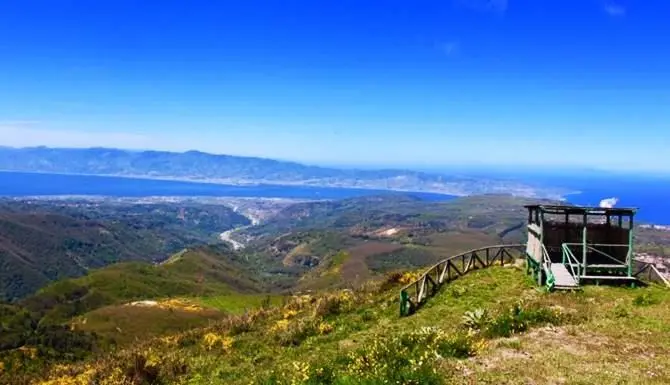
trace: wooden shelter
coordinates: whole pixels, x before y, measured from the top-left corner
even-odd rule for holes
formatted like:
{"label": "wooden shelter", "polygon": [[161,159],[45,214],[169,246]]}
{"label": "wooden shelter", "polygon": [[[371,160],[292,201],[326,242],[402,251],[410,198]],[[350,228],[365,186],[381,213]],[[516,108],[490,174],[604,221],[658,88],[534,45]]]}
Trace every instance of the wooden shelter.
{"label": "wooden shelter", "polygon": [[528,205],[528,239],[526,247],[526,253],[528,269],[534,273],[540,285],[544,284],[551,289],[573,289],[586,282],[598,282],[606,280],[633,283],[637,280],[633,274],[634,257],[633,250],[633,229],[635,209],[629,208],[608,208],[548,205]]}

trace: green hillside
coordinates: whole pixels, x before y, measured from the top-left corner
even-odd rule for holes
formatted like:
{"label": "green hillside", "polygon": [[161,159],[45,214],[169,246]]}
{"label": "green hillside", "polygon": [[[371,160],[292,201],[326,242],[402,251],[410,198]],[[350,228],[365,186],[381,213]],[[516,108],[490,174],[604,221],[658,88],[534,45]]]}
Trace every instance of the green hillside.
{"label": "green hillside", "polygon": [[527,219],[527,212],[522,205],[539,202],[536,200],[498,195],[465,197],[443,202],[429,202],[407,195],[394,195],[357,198],[334,201],[299,203],[288,207],[277,214],[275,218],[260,226],[251,227],[242,233],[247,236],[259,238],[270,237],[292,231],[300,231],[320,229],[337,230],[351,230],[354,234],[363,235],[383,227],[398,227],[419,233],[443,229],[474,229],[504,235],[517,228]]}
{"label": "green hillside", "polygon": [[[112,201],[94,202],[88,201],[0,200],[0,300],[10,301],[24,297],[55,280],[83,275],[89,270],[124,261],[147,261],[160,260],[185,247],[215,242],[219,233],[239,225],[247,225],[248,219],[223,206],[188,203],[175,205],[165,204],[125,204]],[[178,215],[183,208],[185,214],[182,220]]]}
{"label": "green hillside", "polygon": [[[166,263],[155,265],[139,262],[120,263],[92,271],[83,277],[58,281],[13,305],[0,305],[0,357],[14,357],[27,346],[35,349],[29,367],[40,367],[40,362],[80,359],[98,351],[106,351],[111,346],[121,346],[136,340],[206,325],[211,321],[239,312],[240,307],[255,308],[264,304],[261,293],[267,290],[265,284],[246,271],[236,256],[223,246],[206,246],[180,253]],[[216,297],[221,305],[217,306],[204,304],[206,299],[213,303]],[[225,305],[225,297],[231,306],[229,311]]]}
{"label": "green hillside", "polygon": [[[243,252],[253,266],[262,274],[270,273],[277,277],[282,277],[283,287],[305,289],[322,289],[356,285],[368,279],[393,270],[418,268],[435,262],[448,256],[491,244],[522,242],[525,237],[524,226],[527,214],[523,206],[530,200],[506,196],[490,196],[459,198],[446,202],[428,202],[409,195],[389,195],[331,201],[300,203],[289,206],[264,224],[245,229],[238,236],[249,245]],[[342,272],[332,273],[333,258],[343,253],[349,255]]]}
{"label": "green hillside", "polygon": [[223,246],[209,246],[186,251],[167,263],[156,265],[139,262],[127,262],[92,271],[87,275],[79,278],[62,280],[39,290],[36,294],[21,301],[20,304],[32,312],[42,315],[42,322],[57,323],[65,322],[73,317],[104,306],[144,299],[150,299],[180,296],[198,296],[217,295],[229,293],[252,293],[261,291],[262,284],[245,271],[236,256]]}
{"label": "green hillside", "polygon": [[[20,384],[50,377],[54,384],[89,383],[94,374],[98,384],[245,383],[365,384],[398,383],[542,383],[547,377],[551,383],[661,383],[668,379],[668,361],[656,359],[668,353],[670,331],[667,310],[668,291],[653,286],[636,289],[589,287],[578,293],[543,293],[524,275],[522,266],[477,271],[448,285],[421,310],[409,318],[398,319],[398,289],[418,270],[448,256],[487,245],[524,241],[524,199],[500,196],[471,197],[440,203],[422,201],[409,196],[388,196],[292,205],[262,225],[240,231],[248,246],[236,252],[224,244],[186,248],[159,263],[132,261],[89,270],[85,275],[48,284],[32,295],[10,304],[0,304],[0,383]],[[644,230],[636,242],[663,243],[665,238],[658,231]],[[88,235],[93,225],[79,229],[75,225],[55,234]],[[136,232],[150,231],[152,224],[139,219]],[[112,215],[132,219],[127,207]],[[64,215],[56,210],[55,229]],[[549,371],[560,366],[562,375]],[[652,366],[646,358],[656,357]]]}
{"label": "green hillside", "polygon": [[[97,360],[52,369],[47,376],[52,384],[86,382],[93,378],[102,383],[276,384],[439,384],[504,383],[508,384],[553,383],[588,384],[596,383],[663,384],[670,382],[670,308],[666,307],[670,294],[667,289],[651,286],[638,289],[588,286],[580,293],[548,293],[538,290],[519,265],[475,271],[449,284],[414,316],[403,318],[398,317],[397,289],[404,279],[401,275],[389,276],[385,281],[368,285],[358,290],[295,296],[285,304],[226,318],[212,325],[167,337],[145,340]],[[4,377],[18,384],[29,378],[18,376]]]}

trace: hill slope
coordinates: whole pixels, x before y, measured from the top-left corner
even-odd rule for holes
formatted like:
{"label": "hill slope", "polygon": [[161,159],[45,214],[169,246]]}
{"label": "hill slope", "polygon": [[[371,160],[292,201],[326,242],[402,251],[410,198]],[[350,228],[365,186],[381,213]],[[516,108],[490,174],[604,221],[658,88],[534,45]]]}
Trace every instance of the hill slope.
{"label": "hill slope", "polygon": [[[67,368],[55,367],[50,373],[51,383],[86,382],[94,376],[109,383],[141,382],[235,384],[367,384],[392,383],[437,384],[503,383],[510,384],[546,383],[597,383],[664,384],[670,382],[670,334],[667,323],[670,292],[654,286],[636,289],[604,287],[585,287],[582,294],[539,292],[520,266],[476,271],[451,283],[415,315],[398,319],[396,276],[382,284],[357,291],[296,297],[284,306],[254,312],[244,317],[233,317],[208,327],[165,338],[142,341],[101,360]],[[26,378],[19,375],[7,378],[19,383]]]}
{"label": "hill slope", "polygon": [[36,294],[22,300],[18,303],[34,313],[40,314],[44,323],[63,323],[78,315],[109,305],[145,299],[156,299],[180,296],[200,296],[236,293],[257,293],[263,291],[264,285],[245,270],[238,258],[225,247],[219,246],[208,246],[182,252],[160,265],[153,265],[141,262],[129,262],[112,265],[92,271],[83,277],[58,281],[39,290]]}
{"label": "hill slope", "polygon": [[[0,205],[0,300],[13,300],[27,295],[52,281],[64,278],[80,276],[90,269],[100,268],[112,263],[137,260],[142,261],[160,260],[184,247],[216,241],[219,233],[235,226],[248,224],[249,220],[224,206],[187,204],[176,205],[160,204],[120,204],[105,202],[22,200],[1,200]],[[184,219],[178,218],[179,209],[185,209]]]}
{"label": "hill slope", "polygon": [[47,148],[43,147],[14,149],[0,147],[0,170],[126,176],[214,181],[228,183],[246,183],[293,184],[338,187],[354,187],[397,190],[438,192],[455,195],[465,195],[498,192],[530,196],[556,196],[565,192],[555,188],[547,188],[508,181],[432,174],[403,170],[349,170],[309,166],[296,163],[257,158],[210,154],[196,151],[181,153],[154,151],[131,151],[101,148],[77,149]]}
{"label": "hill slope", "polygon": [[[409,196],[376,196],[334,201],[299,203],[288,207],[261,225],[244,229],[233,236],[248,246],[244,252],[256,266],[263,266],[266,271],[273,271],[291,275],[300,280],[299,287],[321,288],[348,285],[394,269],[409,269],[424,266],[446,257],[475,248],[493,244],[522,242],[524,237],[524,225],[527,215],[522,205],[532,201],[508,196],[484,196],[459,198],[448,202],[429,202]],[[343,262],[342,270],[333,275],[332,267],[338,254]]]}

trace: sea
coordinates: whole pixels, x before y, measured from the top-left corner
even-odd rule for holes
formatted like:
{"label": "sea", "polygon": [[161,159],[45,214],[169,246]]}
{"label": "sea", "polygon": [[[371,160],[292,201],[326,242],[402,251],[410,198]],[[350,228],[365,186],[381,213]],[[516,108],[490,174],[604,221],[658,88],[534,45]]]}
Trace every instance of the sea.
{"label": "sea", "polygon": [[[170,196],[235,197],[288,198],[301,199],[340,199],[383,194],[406,194],[406,193],[367,189],[278,185],[222,185],[218,184],[103,176],[75,175],[16,172],[0,172],[0,196],[11,197],[38,196],[81,195],[125,197]],[[538,185],[561,187],[578,192],[564,196],[568,202],[582,205],[597,206],[603,199],[618,198],[617,207],[631,207],[639,209],[636,217],[639,222],[666,225],[670,224],[670,178],[613,175],[595,176],[565,176],[538,175],[522,177]],[[444,201],[456,198],[448,195],[418,192],[411,194],[425,200],[436,201]]]}

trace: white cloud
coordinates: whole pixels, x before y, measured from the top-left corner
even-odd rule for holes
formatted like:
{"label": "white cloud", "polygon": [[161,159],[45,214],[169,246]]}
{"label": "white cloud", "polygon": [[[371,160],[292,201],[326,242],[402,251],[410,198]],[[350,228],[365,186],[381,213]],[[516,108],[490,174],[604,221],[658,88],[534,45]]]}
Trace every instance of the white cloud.
{"label": "white cloud", "polygon": [[626,10],[623,6],[611,3],[609,3],[604,5],[604,12],[613,17],[616,17],[625,16],[626,12]]}

